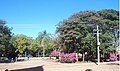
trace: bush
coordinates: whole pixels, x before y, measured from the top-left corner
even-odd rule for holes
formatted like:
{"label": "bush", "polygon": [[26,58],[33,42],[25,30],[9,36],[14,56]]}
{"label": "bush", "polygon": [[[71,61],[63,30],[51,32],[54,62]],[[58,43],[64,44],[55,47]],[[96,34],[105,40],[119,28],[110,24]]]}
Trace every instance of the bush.
{"label": "bush", "polygon": [[109,54],[105,57],[108,59],[110,59],[110,61],[114,61],[117,60],[117,56],[114,56],[116,55],[109,53],[111,54]]}
{"label": "bush", "polygon": [[62,54],[60,55],[61,59],[60,57],[60,62],[65,63],[75,63],[77,61],[76,57],[76,53],[65,53],[67,54]]}
{"label": "bush", "polygon": [[52,52],[51,53],[49,56],[51,56],[49,57],[53,56],[57,58],[57,60],[60,54],[60,52],[55,50]]}

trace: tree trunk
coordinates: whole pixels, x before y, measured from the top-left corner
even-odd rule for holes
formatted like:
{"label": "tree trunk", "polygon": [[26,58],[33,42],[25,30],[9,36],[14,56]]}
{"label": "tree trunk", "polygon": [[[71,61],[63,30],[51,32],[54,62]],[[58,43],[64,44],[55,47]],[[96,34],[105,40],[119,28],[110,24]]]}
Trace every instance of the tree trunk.
{"label": "tree trunk", "polygon": [[38,58],[39,56],[39,50],[38,52]]}
{"label": "tree trunk", "polygon": [[76,53],[76,59],[78,63],[78,53]]}
{"label": "tree trunk", "polygon": [[85,54],[84,52],[82,55],[82,60],[84,63],[84,58]]}

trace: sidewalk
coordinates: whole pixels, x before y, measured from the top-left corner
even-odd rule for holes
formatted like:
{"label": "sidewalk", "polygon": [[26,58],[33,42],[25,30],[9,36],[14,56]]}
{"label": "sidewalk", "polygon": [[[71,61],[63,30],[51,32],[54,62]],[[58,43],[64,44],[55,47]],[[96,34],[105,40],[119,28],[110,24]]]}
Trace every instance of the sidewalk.
{"label": "sidewalk", "polygon": [[120,65],[120,61],[114,61],[112,62],[103,62],[99,64],[113,64]]}

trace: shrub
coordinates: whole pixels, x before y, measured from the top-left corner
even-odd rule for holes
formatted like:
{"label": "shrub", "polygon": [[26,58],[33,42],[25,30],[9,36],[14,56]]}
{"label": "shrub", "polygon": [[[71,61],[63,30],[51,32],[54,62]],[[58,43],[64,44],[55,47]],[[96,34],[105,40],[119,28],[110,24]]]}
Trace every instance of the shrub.
{"label": "shrub", "polygon": [[61,52],[55,50],[52,52],[51,53],[49,56],[52,56],[59,57],[60,53]]}
{"label": "shrub", "polygon": [[67,53],[65,54],[61,54],[60,57],[60,62],[65,63],[75,63],[77,61],[76,58],[76,53]]}
{"label": "shrub", "polygon": [[115,55],[110,53],[110,54],[107,55],[106,58],[112,60],[110,61],[114,61],[117,60],[117,56],[115,56]]}

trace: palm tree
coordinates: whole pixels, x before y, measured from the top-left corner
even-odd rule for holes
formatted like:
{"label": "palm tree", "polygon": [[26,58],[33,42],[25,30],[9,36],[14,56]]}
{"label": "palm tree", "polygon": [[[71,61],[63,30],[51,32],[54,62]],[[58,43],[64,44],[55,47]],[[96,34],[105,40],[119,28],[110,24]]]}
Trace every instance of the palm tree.
{"label": "palm tree", "polygon": [[38,38],[37,39],[40,45],[39,47],[42,47],[42,56],[45,57],[45,40],[51,37],[49,37],[50,34],[46,32],[46,30],[42,32],[39,32]]}

